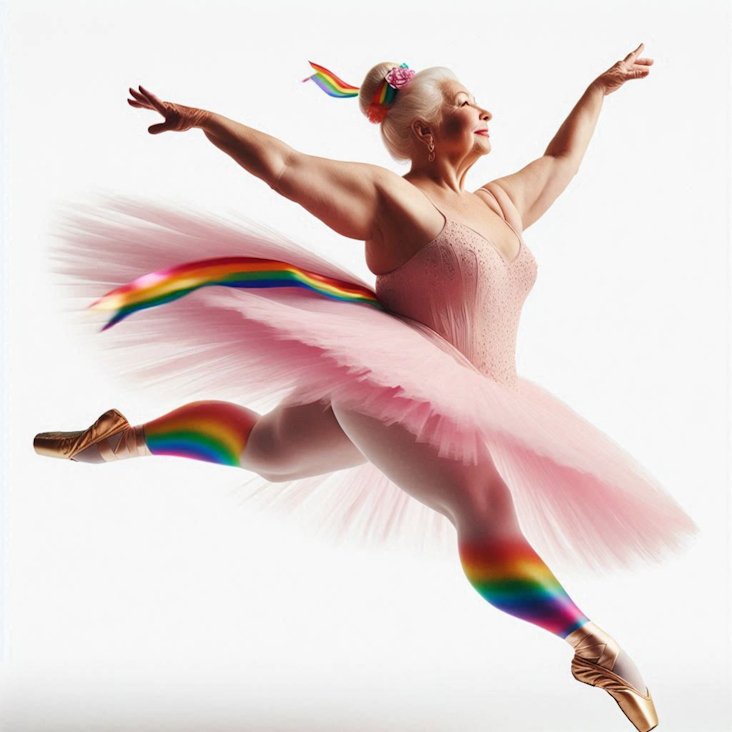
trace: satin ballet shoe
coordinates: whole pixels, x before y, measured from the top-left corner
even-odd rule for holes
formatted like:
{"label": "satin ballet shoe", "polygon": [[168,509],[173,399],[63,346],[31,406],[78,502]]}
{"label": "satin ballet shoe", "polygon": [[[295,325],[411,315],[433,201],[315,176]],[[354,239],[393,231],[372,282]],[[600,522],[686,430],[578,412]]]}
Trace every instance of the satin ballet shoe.
{"label": "satin ballet shoe", "polygon": [[[127,420],[117,409],[111,409],[101,415],[87,430],[67,432],[49,432],[37,434],[34,439],[34,450],[40,455],[79,462],[109,462],[128,457],[150,455],[141,426],[132,428]],[[89,451],[84,459],[76,459],[82,452],[95,445],[98,451]],[[119,434],[116,440],[109,439]]]}
{"label": "satin ballet shoe", "polygon": [[612,670],[620,652],[620,647],[614,639],[592,622],[588,622],[564,638],[576,649],[571,666],[572,675],[580,682],[601,688],[609,693],[629,720],[639,732],[648,732],[658,726],[658,719],[654,703],[647,687],[646,694],[642,692]]}

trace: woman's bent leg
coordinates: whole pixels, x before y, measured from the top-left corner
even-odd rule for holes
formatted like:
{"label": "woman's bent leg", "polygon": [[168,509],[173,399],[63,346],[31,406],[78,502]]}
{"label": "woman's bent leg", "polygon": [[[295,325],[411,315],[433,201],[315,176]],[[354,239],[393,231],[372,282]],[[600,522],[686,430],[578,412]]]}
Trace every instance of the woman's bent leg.
{"label": "woman's bent leg", "polygon": [[460,560],[468,579],[476,590],[491,604],[502,611],[539,626],[563,638],[590,619],[574,603],[551,571],[529,544],[520,529],[510,491],[489,458],[474,466],[465,466],[460,461],[438,457],[436,449],[425,443],[418,443],[413,434],[400,425],[385,425],[372,417],[334,407],[335,414],[345,432],[372,463],[412,496],[447,516],[457,528]]}
{"label": "woman's bent leg", "polygon": [[[417,441],[413,434],[399,424],[386,425],[367,415],[334,406],[333,411],[343,430],[368,460],[411,496],[446,516],[456,526],[460,560],[467,578],[484,599],[499,610],[540,627],[564,639],[574,630],[591,621],[572,600],[550,569],[525,538],[519,525],[511,492],[489,457],[475,465],[467,466],[456,460],[439,457],[436,448]],[[629,656],[622,650],[615,663],[615,672],[640,689],[644,688],[643,679]]]}

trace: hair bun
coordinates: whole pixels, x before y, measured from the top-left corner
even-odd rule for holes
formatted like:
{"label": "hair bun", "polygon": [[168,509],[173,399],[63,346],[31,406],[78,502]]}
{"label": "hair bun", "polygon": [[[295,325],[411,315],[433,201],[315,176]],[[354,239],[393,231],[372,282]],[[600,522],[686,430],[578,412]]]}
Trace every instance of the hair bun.
{"label": "hair bun", "polygon": [[[387,115],[389,105],[394,97],[383,98],[379,104],[375,97],[384,83],[385,78],[392,68],[399,66],[394,62],[382,62],[372,67],[367,73],[359,89],[359,107],[371,123],[381,123]],[[396,93],[395,89],[389,87],[390,91]]]}

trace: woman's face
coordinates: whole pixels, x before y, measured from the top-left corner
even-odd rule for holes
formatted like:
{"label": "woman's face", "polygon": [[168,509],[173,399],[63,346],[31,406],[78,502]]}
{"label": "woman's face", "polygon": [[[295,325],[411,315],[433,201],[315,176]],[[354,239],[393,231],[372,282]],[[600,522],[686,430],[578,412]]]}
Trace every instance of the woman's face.
{"label": "woman's face", "polygon": [[490,139],[486,133],[488,122],[492,117],[491,113],[477,104],[476,100],[466,87],[459,82],[451,80],[443,83],[444,104],[442,110],[442,118],[433,135],[436,150],[444,154],[467,155],[471,154],[484,155],[491,151]]}

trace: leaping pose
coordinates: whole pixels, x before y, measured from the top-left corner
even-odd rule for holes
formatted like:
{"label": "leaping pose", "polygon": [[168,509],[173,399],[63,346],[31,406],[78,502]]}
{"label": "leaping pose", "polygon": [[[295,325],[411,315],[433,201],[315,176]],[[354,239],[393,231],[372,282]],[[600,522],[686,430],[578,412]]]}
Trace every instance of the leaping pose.
{"label": "leaping pose", "polygon": [[[111,292],[120,318],[141,308],[159,305],[206,284],[257,288],[257,299],[238,291],[216,310],[202,298],[201,312],[210,312],[211,323],[240,307],[235,326],[257,328],[258,343],[271,348],[272,380],[283,370],[301,394],[263,415],[233,402],[200,400],[133,427],[117,410],[109,410],[85,431],[37,434],[34,449],[43,455],[93,464],[140,456],[178,456],[243,468],[275,483],[372,464],[409,495],[448,518],[457,531],[459,557],[468,580],[490,605],[561,637],[574,649],[571,672],[580,682],[606,689],[639,732],[651,731],[658,722],[651,694],[630,656],[577,606],[521,530],[517,505],[533,505],[550,541],[562,537],[577,551],[622,555],[674,543],[679,535],[697,530],[692,521],[624,451],[561,402],[515,373],[515,343],[521,309],[539,269],[522,233],[545,214],[579,170],[605,98],[629,80],[647,77],[653,60],[641,57],[643,43],[591,83],[541,156],[517,172],[491,181],[471,192],[464,185],[471,167],[491,150],[489,123],[493,116],[446,67],[415,71],[388,62],[373,67],[357,89],[317,64],[312,79],[333,97],[357,96],[361,109],[379,129],[393,159],[412,163],[403,177],[378,165],[333,160],[301,153],[278,139],[212,112],[163,101],[145,88],[130,89],[132,108],[157,111],[165,120],[148,128],[151,134],[197,128],[243,168],[344,236],[365,242],[366,263],[376,278],[375,296],[382,308],[372,308],[356,281],[281,261],[273,244],[270,259],[240,248],[229,257],[201,260],[144,276]],[[278,287],[299,285],[295,301],[277,301]]]}

